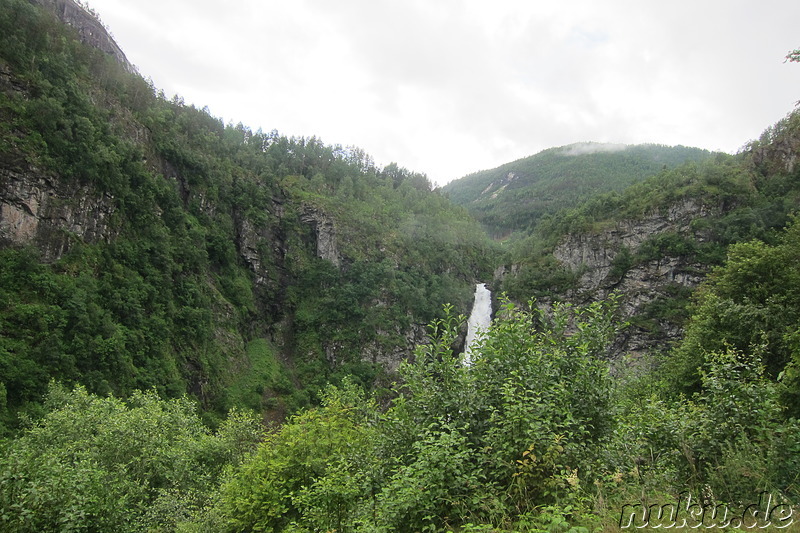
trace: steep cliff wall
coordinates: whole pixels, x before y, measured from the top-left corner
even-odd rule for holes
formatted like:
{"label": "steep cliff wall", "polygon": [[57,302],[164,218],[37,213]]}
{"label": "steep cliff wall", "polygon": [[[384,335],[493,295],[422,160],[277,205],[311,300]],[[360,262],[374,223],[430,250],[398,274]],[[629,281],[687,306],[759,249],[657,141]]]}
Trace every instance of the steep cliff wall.
{"label": "steep cliff wall", "polygon": [[23,162],[14,163],[4,158],[0,162],[0,247],[10,244],[21,245],[34,245],[40,250],[42,259],[47,262],[57,260],[67,251],[73,238],[88,242],[109,241],[117,234],[111,223],[115,208],[113,198],[107,194],[99,195],[89,187],[69,187],[57,179]]}
{"label": "steep cliff wall", "polygon": [[306,205],[302,209],[300,220],[311,227],[313,231],[315,239],[316,254],[319,258],[330,261],[333,265],[339,267],[341,262],[341,259],[337,243],[337,233],[333,219],[321,210],[314,207]]}
{"label": "steep cliff wall", "polygon": [[73,0],[29,0],[34,4],[50,10],[57,15],[61,21],[76,29],[81,41],[112,56],[129,72],[133,73],[136,69],[129,61],[122,50],[96,15],[92,13]]}
{"label": "steep cliff wall", "polygon": [[621,221],[599,232],[572,234],[563,239],[554,251],[555,258],[578,276],[577,287],[561,297],[570,301],[583,302],[604,298],[616,290],[621,296],[621,314],[627,320],[632,320],[632,324],[617,341],[614,355],[664,348],[682,336],[681,322],[660,316],[653,316],[652,309],[689,292],[703,280],[710,267],[686,255],[668,254],[650,257],[643,254],[643,246],[662,236],[668,235],[701,243],[707,239],[707,234],[692,229],[692,221],[710,215],[711,209],[696,200],[684,199],[664,210],[651,213],[639,219]]}
{"label": "steep cliff wall", "polygon": [[594,291],[619,285],[627,276],[617,280],[611,276],[615,261],[624,249],[634,254],[644,242],[656,235],[671,232],[688,235],[697,240],[702,241],[704,236],[691,230],[690,225],[694,219],[709,215],[709,209],[695,200],[681,200],[664,211],[655,212],[637,220],[626,220],[616,223],[613,227],[597,233],[580,233],[567,236],[554,250],[554,256],[562,263],[574,271],[584,271],[579,281],[580,285],[580,292]]}

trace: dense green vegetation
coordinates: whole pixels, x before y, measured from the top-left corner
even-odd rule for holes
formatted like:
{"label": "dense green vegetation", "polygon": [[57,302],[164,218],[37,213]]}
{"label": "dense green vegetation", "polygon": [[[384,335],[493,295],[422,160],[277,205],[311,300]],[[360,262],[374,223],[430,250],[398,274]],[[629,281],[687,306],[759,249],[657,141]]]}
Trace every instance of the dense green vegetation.
{"label": "dense green vegetation", "polygon": [[[705,273],[724,262],[728,246],[755,238],[771,243],[800,205],[800,185],[796,170],[786,163],[800,129],[800,116],[793,112],[735,155],[711,154],[678,147],[639,146],[613,151],[566,155],[579,149],[598,150],[605,145],[586,144],[552,149],[491,171],[477,173],[447,186],[450,197],[468,206],[484,222],[495,234],[507,234],[513,228],[513,236],[505,242],[507,273],[495,287],[519,302],[531,297],[589,299],[580,280],[585,270],[564,265],[552,255],[555,249],[577,235],[589,239],[619,232],[659,216],[664,221],[683,209],[687,214],[672,222],[674,227],[644,236],[644,242],[631,249],[621,242],[605,242],[614,258],[611,270],[603,286],[604,290],[623,281],[630,271],[663,261],[678,261],[687,276]],[[642,334],[658,338],[664,326],[681,328],[688,317],[691,291],[676,283],[663,289],[663,295],[631,319]],[[505,229],[490,222],[492,216],[502,217],[508,222],[521,215],[527,222]],[[549,190],[571,175],[583,184],[557,193]],[[508,180],[509,172],[517,177]]]}
{"label": "dense green vegetation", "polygon": [[[579,289],[580,270],[572,270],[555,260],[551,252],[570,235],[598,235],[657,216],[667,218],[672,211],[684,209],[693,214],[690,222],[676,222],[673,229],[650,235],[633,251],[618,243],[608,283],[617,282],[636,266],[671,258],[680,261],[688,272],[706,272],[723,263],[729,246],[756,238],[771,244],[775,243],[781,230],[800,206],[800,182],[796,168],[785,163],[785,150],[793,150],[800,131],[800,114],[794,112],[764,132],[760,139],[752,142],[738,155],[719,155],[698,163],[690,163],[662,171],[621,191],[599,194],[576,206],[541,218],[534,232],[507,245],[507,263],[515,265],[515,270],[502,281],[501,288],[515,299],[566,293]],[[676,285],[669,290],[668,298],[656,302],[643,314],[634,318],[639,326],[650,330],[658,320],[683,325],[687,317],[690,292]]]}
{"label": "dense green vegetation", "polygon": [[798,368],[800,354],[797,327],[800,322],[800,283],[798,266],[800,262],[800,225],[795,219],[786,232],[779,233],[776,245],[769,245],[759,240],[740,243],[730,247],[726,264],[714,272],[707,286],[697,293],[692,318],[681,346],[676,350],[667,374],[677,390],[690,393],[699,389],[703,374],[707,371],[709,354],[730,351],[755,354],[766,375],[782,382],[783,404],[788,413],[795,417],[800,416]]}
{"label": "dense green vegetation", "polygon": [[534,231],[542,218],[562,210],[574,207],[597,194],[618,191],[668,168],[673,168],[689,161],[702,161],[713,156],[708,151],[680,146],[672,147],[657,145],[612,145],[597,143],[581,143],[545,150],[535,155],[502,165],[494,169],[474,173],[446,185],[443,189],[454,203],[465,206],[475,218],[479,220],[493,236],[505,238],[514,233],[526,234]]}
{"label": "dense green vegetation", "polygon": [[184,521],[206,506],[223,476],[223,468],[237,465],[255,446],[262,432],[259,421],[252,416],[233,411],[215,433],[210,432],[198,416],[195,403],[187,399],[160,400],[154,393],[135,393],[126,401],[88,394],[82,386],[70,392],[59,386],[51,386],[45,404],[46,414],[3,450],[0,460],[0,527],[6,531],[174,531],[177,523]]}
{"label": "dense green vegetation", "polygon": [[[176,97],[169,101],[141,77],[130,74],[104,54],[77,43],[71,30],[24,0],[4,0],[0,12],[0,66],[5,74],[0,95],[0,146],[3,193],[14,206],[17,187],[45,183],[50,207],[80,211],[99,204],[109,213],[95,235],[59,226],[37,234],[27,247],[4,240],[0,253],[0,325],[0,380],[8,397],[0,418],[13,427],[17,410],[35,409],[50,379],[85,385],[90,392],[126,396],[139,389],[154,389],[165,398],[192,392],[209,412],[220,413],[235,405],[274,409],[278,415],[315,401],[317,391],[344,375],[357,375],[365,385],[379,384],[383,369],[373,361],[378,353],[411,353],[406,336],[440,314],[443,302],[456,302],[464,311],[469,304],[473,280],[491,273],[490,245],[473,220],[434,191],[425,176],[391,165],[380,169],[359,149],[325,145],[317,139],[294,138],[228,125]],[[319,221],[329,221],[337,236],[335,258],[320,258],[316,248]],[[250,370],[264,377],[255,384]]]}
{"label": "dense green vegetation", "polygon": [[[5,531],[33,531],[61,524],[62,530],[295,531],[584,531],[643,523],[642,510],[653,504],[650,526],[675,522],[657,510],[681,507],[689,526],[731,523],[785,525],[792,514],[752,515],[763,490],[771,495],[772,507],[798,498],[800,432],[792,415],[798,386],[796,348],[777,380],[765,368],[764,353],[772,347],[757,341],[740,350],[732,344],[741,334],[741,325],[726,321],[723,307],[703,305],[691,325],[692,334],[672,359],[650,371],[612,378],[603,355],[619,323],[613,300],[580,308],[564,305],[532,311],[506,303],[480,344],[474,366],[463,366],[451,348],[462,317],[447,316],[432,323],[432,343],[418,347],[414,362],[401,366],[401,381],[393,387],[394,399],[383,408],[349,380],[324,392],[322,406],[302,411],[255,443],[260,434],[247,418],[233,413],[214,435],[203,428],[185,400],[159,400],[153,395],[136,394],[126,403],[56,388],[49,395],[46,414],[19,438],[6,444],[0,467],[0,516]],[[764,261],[740,278],[741,265],[734,252],[729,265],[719,270],[705,286],[705,300],[722,297],[735,283],[744,288],[771,275]],[[754,244],[775,261],[800,252],[800,224],[794,224],[779,246]],[[694,393],[686,393],[669,367],[685,363],[687,352],[702,360]],[[756,337],[780,339],[799,326],[796,313],[782,324],[758,325]],[[781,285],[773,294],[788,304],[797,285]]]}
{"label": "dense green vegetation", "polygon": [[[565,155],[559,148],[501,168],[499,177],[520,173],[485,209],[483,221],[497,234],[524,229],[504,248],[514,269],[504,278],[500,310],[465,367],[457,350],[475,279],[490,280],[497,250],[466,211],[432,189],[425,176],[393,165],[378,169],[363,151],[225,124],[175,97],[171,100],[97,51],[79,45],[72,31],[24,0],[0,0],[0,198],[9,209],[25,204],[20,190],[37,187],[43,208],[96,215],[92,231],[39,219],[40,230],[23,243],[0,234],[0,530],[10,532],[441,531],[577,532],[646,525],[667,527],[670,510],[683,512],[684,526],[777,527],[795,519],[800,491],[800,242],[800,171],[793,159],[800,148],[800,113],[790,114],[736,157],[660,147],[629,147],[624,154]],[[619,279],[638,264],[679,256],[714,271],[696,293],[678,285],[645,313],[685,322],[685,337],[672,349],[611,370],[610,343],[630,324],[621,318],[619,294],[584,306],[528,300],[574,286],[580,273],[564,269],[550,252],[568,235],[592,234],[683,205],[702,211],[686,230],[659,232],[633,249],[617,249],[610,275]],[[498,178],[489,172],[464,179],[479,194]],[[509,200],[515,206],[506,223],[497,217]],[[395,375],[382,364],[401,362]],[[593,194],[609,174],[606,192]],[[424,341],[416,327],[429,323]]]}
{"label": "dense green vegetation", "polygon": [[[538,524],[541,504],[569,513],[556,505],[565,500],[578,502],[579,472],[599,465],[596,455],[601,443],[610,435],[612,384],[600,355],[613,329],[611,310],[605,303],[579,310],[561,307],[553,315],[525,312],[508,303],[473,368],[462,366],[451,347],[463,316],[454,318],[450,312],[432,324],[433,343],[417,349],[415,362],[401,367],[402,381],[390,406],[382,409],[349,381],[326,392],[321,407],[305,411],[268,434],[255,452],[241,459],[259,434],[246,417],[233,413],[215,435],[203,429],[186,400],[161,401],[151,394],[135,394],[126,402],[54,388],[48,397],[45,416],[7,447],[7,457],[0,465],[0,486],[7,497],[0,502],[4,531],[30,531],[61,522],[76,530],[140,530],[179,527],[186,531],[319,530],[351,531],[359,528],[412,531],[474,523],[493,523],[510,526],[519,519]],[[72,491],[35,498],[35,493],[62,484],[73,485]],[[571,318],[581,322],[579,335],[564,335]]]}

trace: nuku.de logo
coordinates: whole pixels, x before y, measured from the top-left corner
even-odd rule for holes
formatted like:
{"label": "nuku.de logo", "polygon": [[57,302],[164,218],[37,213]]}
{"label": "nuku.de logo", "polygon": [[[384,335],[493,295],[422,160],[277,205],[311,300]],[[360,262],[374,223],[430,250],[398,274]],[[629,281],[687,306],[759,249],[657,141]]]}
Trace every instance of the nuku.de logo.
{"label": "nuku.de logo", "polygon": [[623,529],[634,528],[673,528],[677,529],[690,528],[727,528],[744,529],[785,528],[791,525],[794,519],[792,505],[787,502],[778,502],[771,493],[765,491],[758,494],[758,502],[749,505],[738,511],[725,504],[713,502],[707,503],[694,500],[690,492],[683,492],[679,494],[676,502],[660,503],[645,505],[641,503],[625,504],[620,514],[619,527]]}

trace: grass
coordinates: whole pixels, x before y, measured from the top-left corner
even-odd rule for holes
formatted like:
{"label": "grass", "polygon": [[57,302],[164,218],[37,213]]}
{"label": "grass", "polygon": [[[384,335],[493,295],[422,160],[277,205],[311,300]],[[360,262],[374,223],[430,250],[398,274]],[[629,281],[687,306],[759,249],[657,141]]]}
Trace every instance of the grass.
{"label": "grass", "polygon": [[228,388],[228,401],[229,405],[245,407],[260,411],[264,409],[264,391],[271,387],[278,379],[280,372],[280,364],[276,356],[276,350],[267,339],[258,338],[249,342],[246,347],[246,360]]}

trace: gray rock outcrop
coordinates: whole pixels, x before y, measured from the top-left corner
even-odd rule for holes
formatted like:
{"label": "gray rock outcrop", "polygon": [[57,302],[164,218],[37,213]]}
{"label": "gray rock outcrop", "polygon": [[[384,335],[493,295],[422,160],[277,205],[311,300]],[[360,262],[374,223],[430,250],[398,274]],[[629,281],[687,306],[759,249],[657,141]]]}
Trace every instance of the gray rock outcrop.
{"label": "gray rock outcrop", "polygon": [[96,15],[74,0],[29,0],[34,4],[50,10],[63,22],[76,29],[82,42],[112,56],[129,72],[133,73],[136,69],[129,61],[122,50]]}
{"label": "gray rock outcrop", "polygon": [[316,207],[306,205],[303,208],[300,219],[304,223],[310,225],[314,233],[316,242],[316,252],[318,257],[329,261],[339,268],[341,260],[337,245],[337,234],[333,219]]}
{"label": "gray rock outcrop", "polygon": [[111,223],[115,208],[114,198],[107,194],[98,194],[88,186],[70,187],[26,164],[14,166],[4,162],[0,166],[0,245],[34,245],[40,249],[42,260],[49,262],[59,259],[76,239],[88,242],[108,241],[116,235]]}
{"label": "gray rock outcrop", "polygon": [[[683,199],[663,211],[651,213],[639,219],[622,221],[611,227],[595,233],[582,233],[570,235],[554,249],[554,257],[560,262],[578,275],[577,287],[562,298],[580,303],[605,298],[615,291],[621,295],[620,308],[623,320],[646,314],[647,308],[661,300],[673,298],[676,292],[696,287],[705,277],[708,267],[685,256],[665,256],[637,262],[619,268],[620,253],[635,256],[644,242],[660,234],[675,233],[689,237],[696,242],[703,242],[706,236],[692,230],[691,223],[694,219],[707,216],[710,209],[694,200]],[[646,351],[666,347],[682,335],[681,327],[670,321],[658,320],[656,332],[630,327],[617,341],[612,356]]]}

